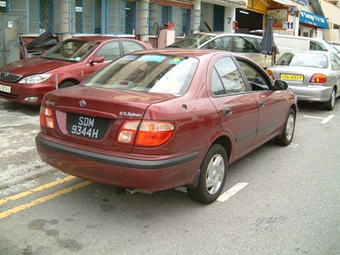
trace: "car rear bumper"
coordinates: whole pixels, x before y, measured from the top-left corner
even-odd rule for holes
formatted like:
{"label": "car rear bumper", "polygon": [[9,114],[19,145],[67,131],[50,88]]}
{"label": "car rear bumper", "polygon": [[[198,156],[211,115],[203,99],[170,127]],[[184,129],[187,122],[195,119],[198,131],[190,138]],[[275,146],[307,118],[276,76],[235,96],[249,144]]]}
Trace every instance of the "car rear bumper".
{"label": "car rear bumper", "polygon": [[289,86],[294,92],[297,96],[299,101],[323,102],[325,102],[329,100],[333,89],[333,87],[326,86],[328,87],[322,86],[310,85],[306,87],[294,86],[289,85]]}
{"label": "car rear bumper", "polygon": [[176,187],[190,185],[194,183],[199,167],[199,151],[173,157],[169,157],[156,160],[148,158],[148,155],[140,155],[140,158],[131,158],[108,155],[76,148],[51,141],[44,138],[38,135],[35,139],[37,150],[42,160],[46,163],[66,173],[97,182],[119,187],[140,189],[147,191],[157,191],[164,190]]}

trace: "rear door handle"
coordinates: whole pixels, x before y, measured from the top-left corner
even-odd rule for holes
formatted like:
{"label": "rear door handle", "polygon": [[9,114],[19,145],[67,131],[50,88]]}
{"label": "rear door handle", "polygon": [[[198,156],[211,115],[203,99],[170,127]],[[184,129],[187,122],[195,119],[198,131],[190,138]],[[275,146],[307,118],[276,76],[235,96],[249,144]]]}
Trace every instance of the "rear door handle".
{"label": "rear door handle", "polygon": [[232,113],[232,109],[228,107],[224,108],[223,109],[223,114],[227,116],[231,115]]}

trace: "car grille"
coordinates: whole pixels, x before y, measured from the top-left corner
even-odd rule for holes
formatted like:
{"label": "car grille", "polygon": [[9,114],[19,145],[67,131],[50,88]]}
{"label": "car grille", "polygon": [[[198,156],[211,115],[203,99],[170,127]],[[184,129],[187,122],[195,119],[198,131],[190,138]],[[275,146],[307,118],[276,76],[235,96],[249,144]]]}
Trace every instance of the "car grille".
{"label": "car grille", "polygon": [[0,79],[5,82],[15,82],[21,79],[22,75],[18,75],[5,72],[1,72],[0,75]]}

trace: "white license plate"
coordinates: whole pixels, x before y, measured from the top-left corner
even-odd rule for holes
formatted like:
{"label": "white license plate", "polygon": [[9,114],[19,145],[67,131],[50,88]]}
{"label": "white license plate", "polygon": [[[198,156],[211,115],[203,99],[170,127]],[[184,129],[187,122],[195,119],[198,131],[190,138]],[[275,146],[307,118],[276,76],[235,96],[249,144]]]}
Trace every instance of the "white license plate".
{"label": "white license plate", "polygon": [[86,137],[94,139],[102,139],[105,135],[110,121],[108,119],[78,115],[79,114],[68,113],[67,118],[67,124],[66,126],[68,133],[75,135],[80,136]]}
{"label": "white license plate", "polygon": [[0,91],[8,93],[11,93],[11,87],[10,86],[2,85],[0,83]]}

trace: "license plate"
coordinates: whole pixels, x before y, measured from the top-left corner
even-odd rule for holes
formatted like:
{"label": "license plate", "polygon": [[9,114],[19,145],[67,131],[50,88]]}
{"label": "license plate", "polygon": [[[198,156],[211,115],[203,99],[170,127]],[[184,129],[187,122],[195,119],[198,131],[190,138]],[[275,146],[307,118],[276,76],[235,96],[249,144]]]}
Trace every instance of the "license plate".
{"label": "license plate", "polygon": [[286,80],[299,81],[303,81],[304,76],[302,75],[286,74],[281,74],[281,80]]}
{"label": "license plate", "polygon": [[10,86],[2,85],[0,83],[0,91],[8,93],[11,93],[11,87]]}
{"label": "license plate", "polygon": [[108,119],[101,118],[97,117],[85,116],[77,114],[69,113],[67,115],[67,132],[74,135],[79,136],[85,137],[93,139],[102,139],[105,135],[107,131],[109,124],[110,120]]}

